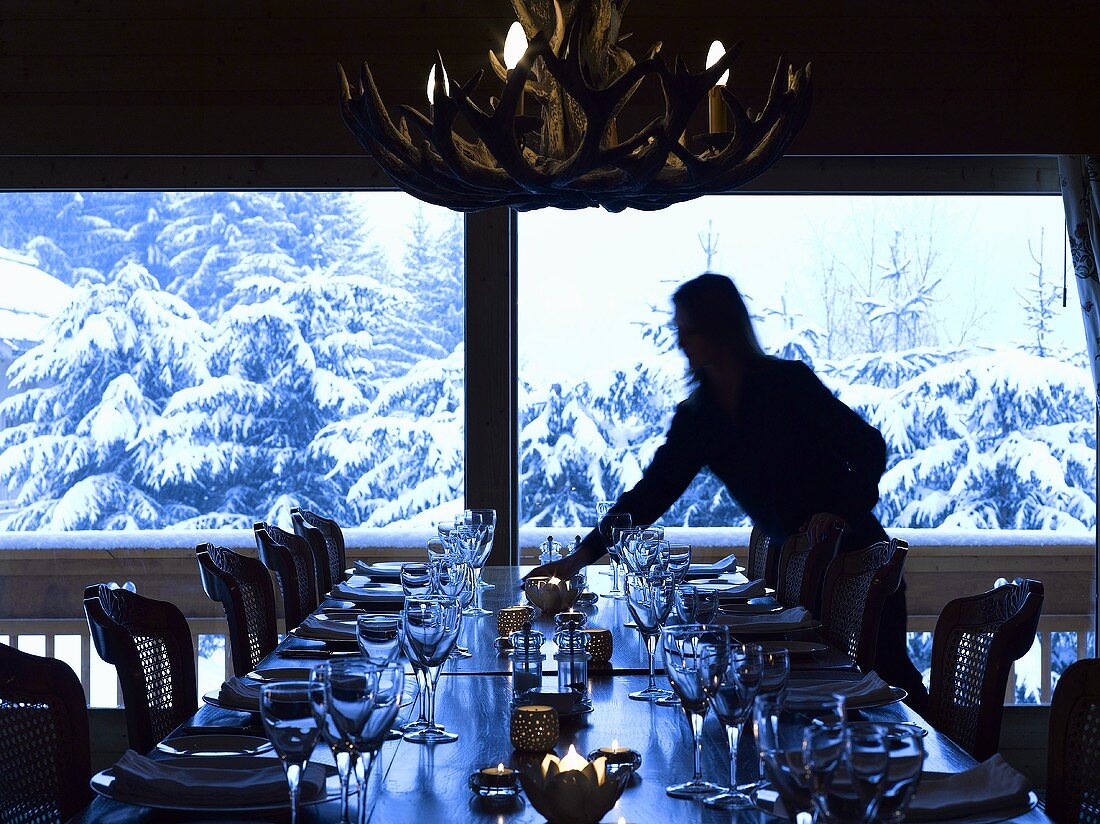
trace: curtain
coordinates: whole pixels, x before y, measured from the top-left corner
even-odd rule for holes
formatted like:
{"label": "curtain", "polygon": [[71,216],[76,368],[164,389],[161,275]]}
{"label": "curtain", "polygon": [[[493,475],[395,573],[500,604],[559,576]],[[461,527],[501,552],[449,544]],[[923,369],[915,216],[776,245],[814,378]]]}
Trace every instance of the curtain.
{"label": "curtain", "polygon": [[[1100,155],[1063,155],[1058,158],[1060,184],[1063,198],[1070,252],[1077,283],[1094,385],[1100,402],[1100,171]],[[1098,517],[1098,534],[1097,551],[1094,561],[1094,632],[1100,629],[1100,517]],[[1100,635],[1097,635],[1093,655],[1100,655]],[[1097,482],[1097,500],[1100,501],[1100,476]],[[1097,427],[1100,432],[1100,406],[1098,406]]]}

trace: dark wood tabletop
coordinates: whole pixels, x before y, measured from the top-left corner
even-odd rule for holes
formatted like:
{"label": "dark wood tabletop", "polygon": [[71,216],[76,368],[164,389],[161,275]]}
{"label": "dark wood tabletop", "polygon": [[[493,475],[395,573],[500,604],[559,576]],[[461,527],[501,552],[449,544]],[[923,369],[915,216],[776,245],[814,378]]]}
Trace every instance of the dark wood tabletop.
{"label": "dark wood tabletop", "polygon": [[[509,741],[511,685],[509,660],[495,649],[496,618],[488,616],[470,621],[464,638],[475,657],[448,663],[443,677],[438,686],[437,720],[460,737],[456,743],[431,747],[399,741],[386,742],[379,753],[366,797],[371,821],[473,821],[523,823],[544,820],[521,796],[513,805],[501,806],[478,800],[466,785],[471,771],[500,762],[518,767],[523,756],[514,752]],[[690,731],[682,710],[630,700],[627,694],[646,685],[646,652],[636,631],[621,627],[629,613],[623,601],[602,597],[590,611],[589,625],[610,628],[614,638],[614,654],[609,669],[591,669],[589,684],[594,712],[563,723],[557,752],[562,755],[572,743],[582,755],[617,740],[641,753],[642,767],[605,821],[650,822],[712,822],[777,820],[757,811],[738,814],[714,811],[697,802],[669,798],[664,787],[691,778]],[[189,820],[157,811],[97,798],[76,821],[117,823]],[[959,772],[975,765],[974,759],[932,729],[925,739],[927,771]],[[704,727],[704,776],[722,784],[729,778],[725,734],[711,713]],[[522,601],[517,568],[486,568],[486,579],[497,586],[485,592],[484,605],[493,611]],[[195,726],[259,726],[258,717],[203,705],[191,721]],[[915,722],[927,728],[927,723],[902,703],[858,712],[870,720]],[[338,804],[330,803],[303,808],[300,822],[338,821]],[[739,780],[750,780],[757,768],[753,740],[746,734],[739,761]],[[277,653],[303,645],[291,637],[260,667],[309,666],[317,661],[285,658]],[[222,821],[287,820],[285,816],[240,818],[223,814],[204,818]],[[810,661],[814,667],[836,665],[838,652]],[[1029,822],[1048,821],[1039,810],[1010,820]],[[606,579],[594,571],[589,578],[594,589],[607,590]],[[313,760],[332,764],[327,748],[319,745]],[[550,637],[553,621],[539,619],[534,623]],[[415,711],[412,704],[402,711],[403,717]],[[553,658],[548,658],[547,672],[554,668]]]}

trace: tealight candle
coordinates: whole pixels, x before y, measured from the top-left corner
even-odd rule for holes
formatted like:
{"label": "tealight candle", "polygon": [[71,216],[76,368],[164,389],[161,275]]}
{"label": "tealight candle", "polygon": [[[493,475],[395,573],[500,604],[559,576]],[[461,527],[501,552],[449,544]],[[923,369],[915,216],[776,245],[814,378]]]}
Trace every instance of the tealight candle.
{"label": "tealight candle", "polygon": [[511,633],[521,630],[525,622],[530,621],[534,616],[534,608],[528,605],[518,605],[504,608],[498,612],[496,617],[499,636],[496,640],[495,644],[498,649],[505,649],[511,646],[509,639]]}
{"label": "tealight candle", "polygon": [[586,628],[581,631],[588,636],[587,649],[591,656],[591,663],[597,665],[605,664],[610,661],[613,651],[613,637],[611,631],[605,628]]}
{"label": "tealight candle", "polygon": [[502,762],[495,766],[483,768],[472,774],[469,780],[469,785],[480,797],[512,797],[518,792],[518,771],[505,766]]}
{"label": "tealight candle", "polygon": [[641,766],[641,757],[639,753],[627,747],[620,746],[618,740],[614,739],[611,745],[602,747],[588,756],[591,761],[597,757],[603,757],[606,761],[606,768],[609,773],[614,773],[625,768],[633,772]]}

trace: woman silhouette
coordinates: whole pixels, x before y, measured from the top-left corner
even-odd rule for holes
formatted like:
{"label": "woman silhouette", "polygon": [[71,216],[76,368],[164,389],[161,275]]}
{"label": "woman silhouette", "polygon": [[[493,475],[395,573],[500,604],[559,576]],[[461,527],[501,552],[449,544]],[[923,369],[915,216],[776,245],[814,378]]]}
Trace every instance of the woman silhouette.
{"label": "woman silhouette", "polygon": [[[636,526],[655,522],[681,495],[703,467],[709,467],[753,521],[777,543],[804,529],[815,542],[836,526],[843,527],[840,551],[855,551],[888,537],[872,511],[879,498],[878,483],[886,464],[886,445],[880,433],[832,395],[804,363],[769,357],[760,349],[745,302],[730,278],[708,272],[681,285],[672,298],[679,345],[687,359],[695,389],[677,408],[665,440],[638,483],[619,498],[611,512],[629,512]],[[928,702],[921,676],[907,655],[905,582],[886,602],[878,639],[875,669],[888,683],[907,689],[909,705],[920,712]],[[590,532],[573,554],[532,572],[567,577],[606,553],[598,528]]]}

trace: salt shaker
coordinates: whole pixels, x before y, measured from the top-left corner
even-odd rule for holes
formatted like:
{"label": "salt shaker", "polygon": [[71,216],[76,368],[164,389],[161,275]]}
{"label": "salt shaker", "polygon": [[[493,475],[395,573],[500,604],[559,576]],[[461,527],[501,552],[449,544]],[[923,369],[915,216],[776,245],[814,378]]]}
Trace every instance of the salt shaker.
{"label": "salt shaker", "polygon": [[559,650],[554,656],[557,663],[559,691],[570,687],[579,693],[579,700],[587,706],[591,706],[587,689],[588,663],[591,657],[587,651],[588,635],[578,630],[576,622],[570,621],[554,635]]}
{"label": "salt shaker", "polygon": [[532,629],[530,621],[524,623],[521,630],[511,633],[509,640],[513,648],[510,657],[512,662],[513,704],[519,703],[526,692],[541,690],[543,663],[547,657],[541,651],[545,638],[542,632]]}

